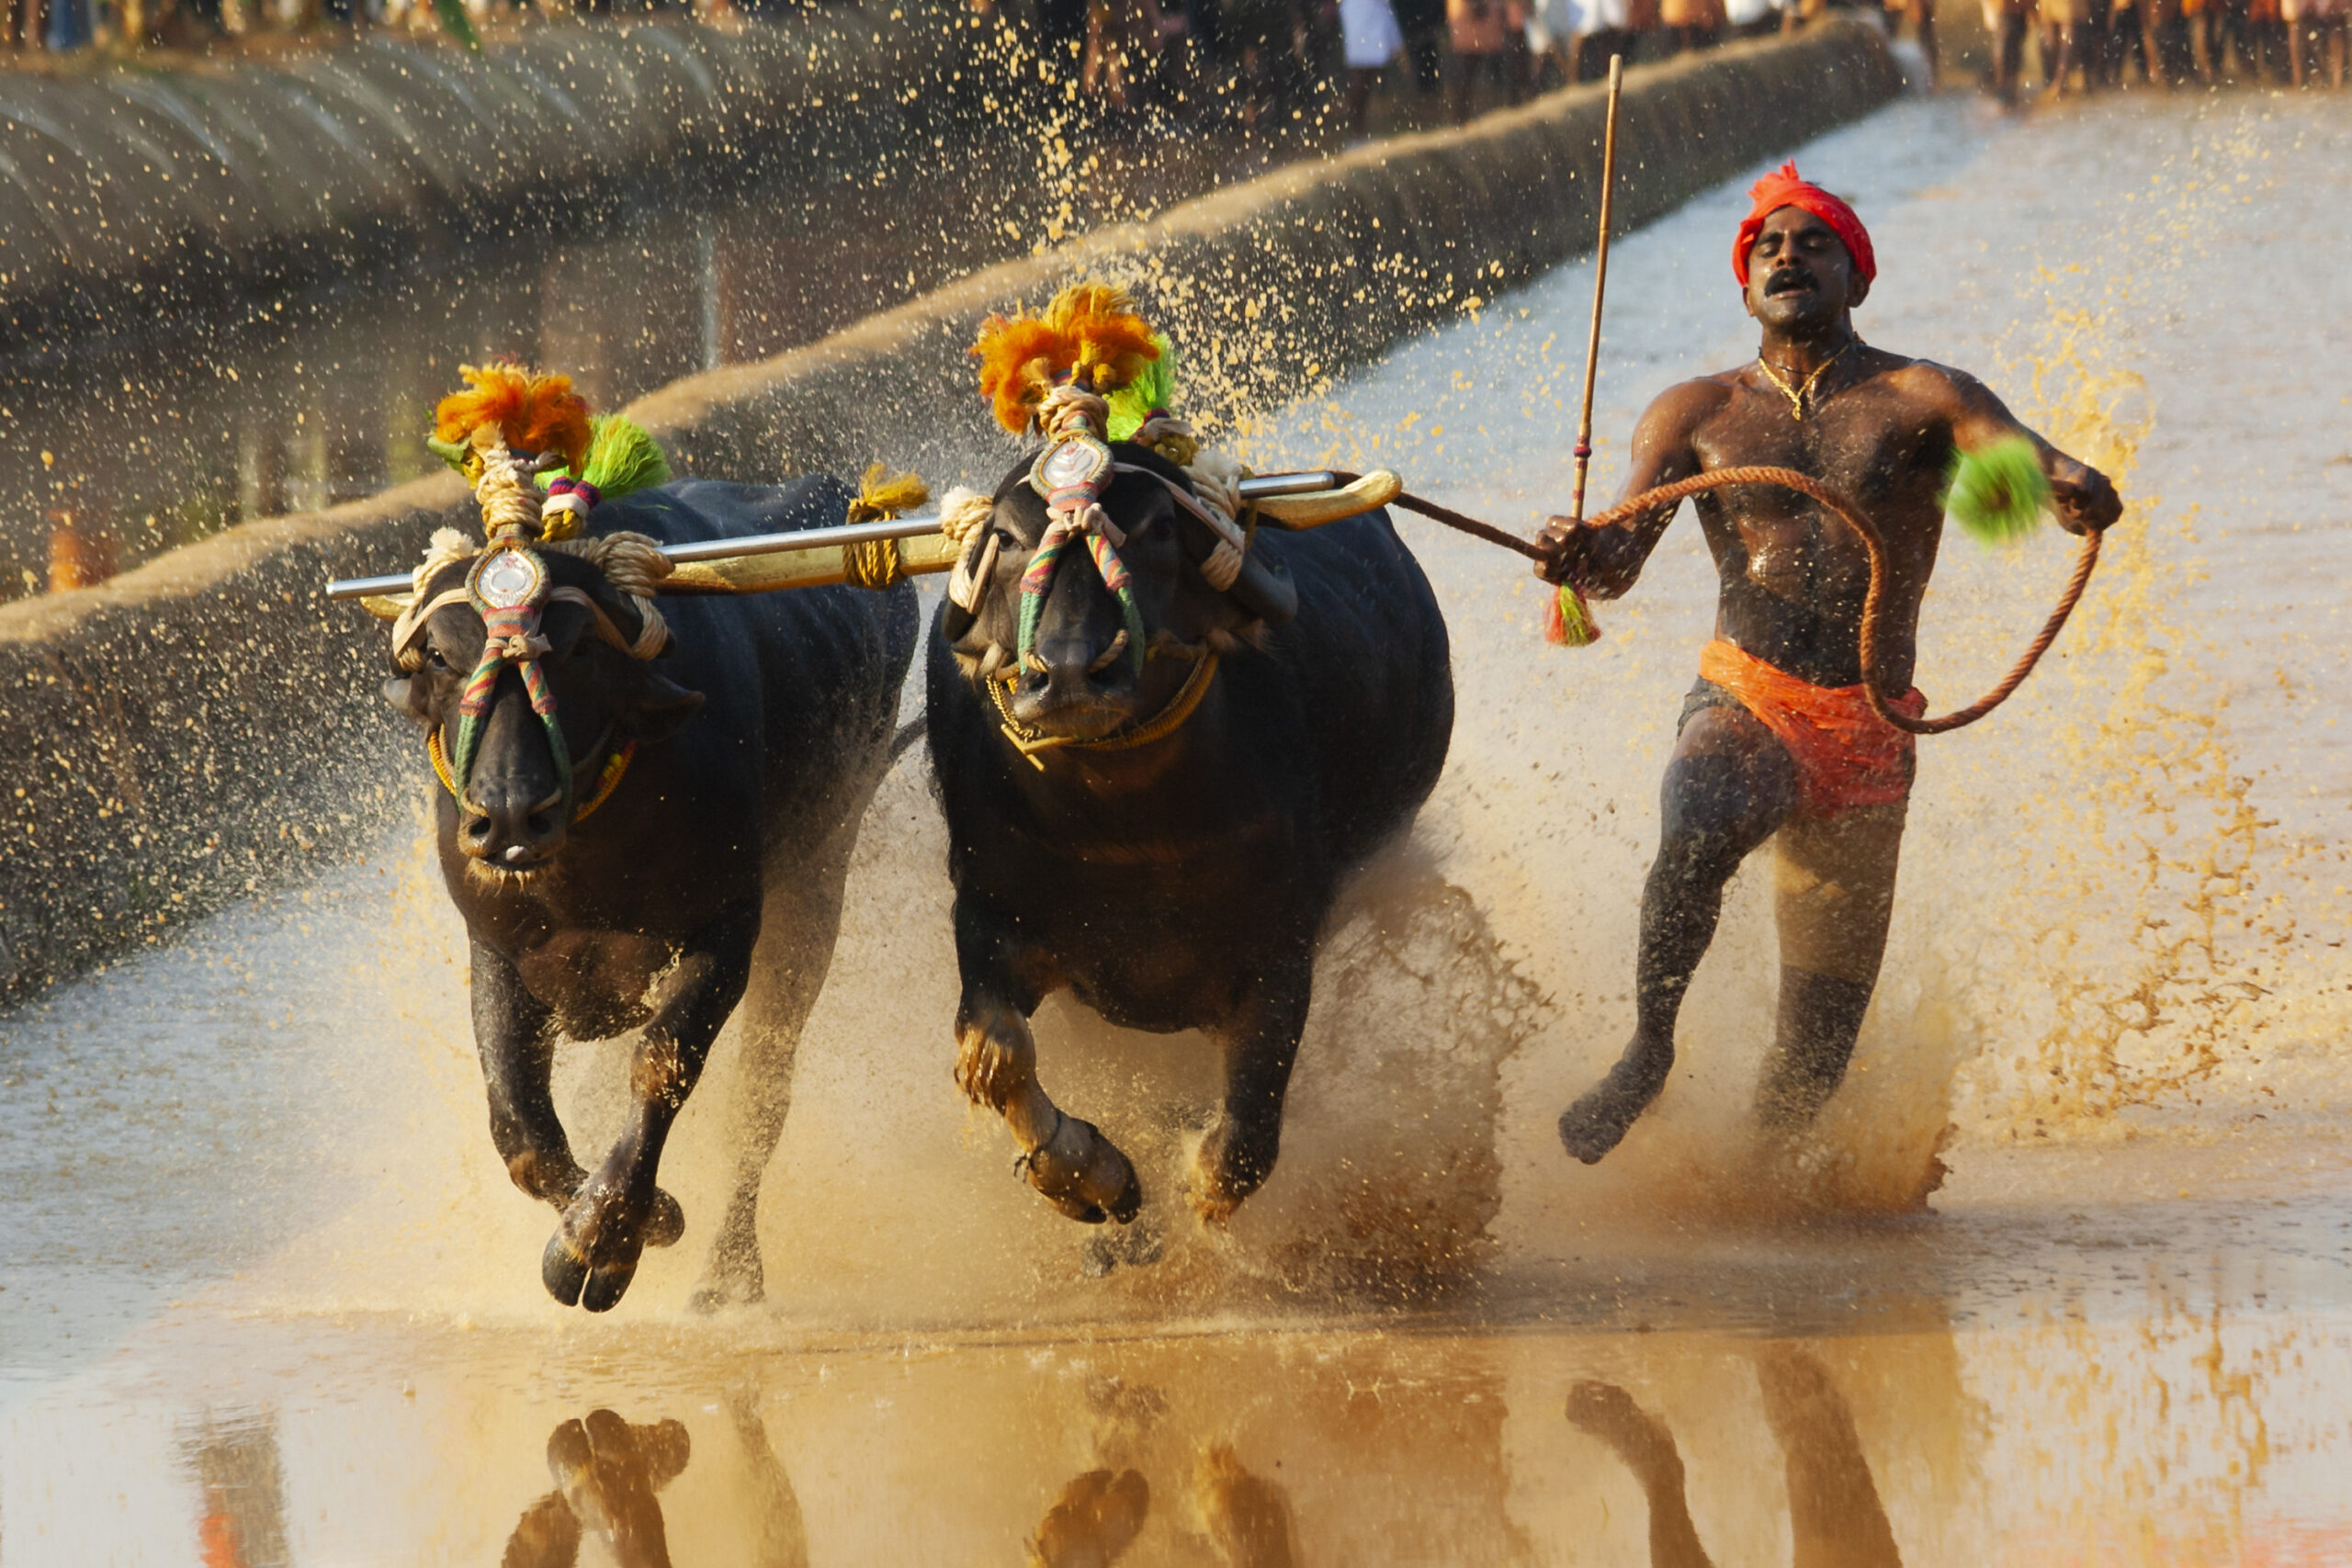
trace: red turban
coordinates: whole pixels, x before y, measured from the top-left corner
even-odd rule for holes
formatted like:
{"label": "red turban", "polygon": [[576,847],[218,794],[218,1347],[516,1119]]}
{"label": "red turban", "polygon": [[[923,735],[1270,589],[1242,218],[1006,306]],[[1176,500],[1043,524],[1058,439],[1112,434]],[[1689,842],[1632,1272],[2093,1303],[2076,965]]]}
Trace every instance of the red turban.
{"label": "red turban", "polygon": [[1875,255],[1869,235],[1853,209],[1844,200],[1801,178],[1792,160],[1751,187],[1752,209],[1739,228],[1733,254],[1735,274],[1744,289],[1749,281],[1748,255],[1768,217],[1778,209],[1794,206],[1821,219],[1837,233],[1848,252],[1856,274],[1866,281],[1875,280]]}

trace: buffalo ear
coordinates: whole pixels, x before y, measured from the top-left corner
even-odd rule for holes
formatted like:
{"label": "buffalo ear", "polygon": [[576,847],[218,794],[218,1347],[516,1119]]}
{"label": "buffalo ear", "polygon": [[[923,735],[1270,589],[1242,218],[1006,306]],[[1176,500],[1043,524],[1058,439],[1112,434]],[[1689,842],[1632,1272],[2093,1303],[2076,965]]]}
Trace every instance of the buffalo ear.
{"label": "buffalo ear", "polygon": [[385,680],[379,690],[391,707],[429,731],[438,721],[438,716],[427,706],[427,694],[421,689],[417,677],[411,675],[402,675]]}
{"label": "buffalo ear", "polygon": [[703,694],[687,689],[649,670],[631,693],[625,722],[629,732],[643,743],[655,744],[671,738],[703,707],[707,699]]}

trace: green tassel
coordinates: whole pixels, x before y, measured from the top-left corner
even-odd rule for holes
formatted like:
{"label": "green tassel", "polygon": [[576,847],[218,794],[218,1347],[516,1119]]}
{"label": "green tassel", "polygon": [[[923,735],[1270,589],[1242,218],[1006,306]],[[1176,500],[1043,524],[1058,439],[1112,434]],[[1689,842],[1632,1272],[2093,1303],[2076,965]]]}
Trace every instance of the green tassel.
{"label": "green tassel", "polygon": [[2048,502],[2050,487],[2034,444],[2022,435],[2006,436],[1978,451],[1958,453],[1951,469],[1942,504],[1951,519],[1978,541],[1988,546],[2015,543],[2033,533]]}
{"label": "green tassel", "polygon": [[468,447],[465,442],[444,442],[429,434],[425,439],[425,444],[429,450],[443,459],[452,469],[461,471]]}
{"label": "green tassel", "polygon": [[462,0],[434,0],[435,12],[444,29],[457,41],[470,51],[478,54],[481,52],[481,44]]}
{"label": "green tassel", "polygon": [[1547,609],[1544,635],[1546,642],[1554,646],[1578,648],[1590,646],[1599,640],[1600,631],[1591,615],[1588,602],[1580,590],[1572,584],[1564,583],[1559,585]]}
{"label": "green tassel", "polygon": [[1154,333],[1153,341],[1159,350],[1158,358],[1148,363],[1135,381],[1109,395],[1106,436],[1111,441],[1129,441],[1154,410],[1171,411],[1175,389],[1175,355],[1171,342],[1163,334]]}
{"label": "green tassel", "polygon": [[[579,473],[573,476],[595,487],[601,499],[610,500],[668,482],[673,477],[666,456],[646,430],[622,416],[611,415],[592,418],[592,441]],[[538,479],[544,489],[555,476],[542,473]]]}

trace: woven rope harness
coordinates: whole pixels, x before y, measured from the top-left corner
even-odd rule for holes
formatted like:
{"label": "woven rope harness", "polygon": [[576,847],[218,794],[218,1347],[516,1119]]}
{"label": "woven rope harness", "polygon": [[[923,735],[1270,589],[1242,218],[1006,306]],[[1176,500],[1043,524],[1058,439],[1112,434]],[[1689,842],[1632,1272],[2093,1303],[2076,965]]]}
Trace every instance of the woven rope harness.
{"label": "woven rope harness", "polygon": [[[426,748],[435,776],[461,807],[500,678],[508,664],[518,669],[533,712],[545,730],[563,803],[576,825],[610,799],[637,752],[634,740],[606,754],[593,796],[576,807],[575,764],[557,715],[557,702],[542,661],[552,647],[540,629],[545,606],[560,601],[586,607],[598,637],[638,660],[653,659],[668,642],[668,627],[650,600],[653,581],[668,564],[652,540],[626,533],[579,540],[577,528],[600,498],[594,485],[560,476],[534,514],[526,481],[537,469],[495,439],[478,453],[481,468],[474,485],[488,542],[478,549],[453,530],[443,530],[414,574],[415,597],[392,626],[395,664],[412,672],[423,663],[417,647],[432,616],[445,607],[466,604],[481,616],[486,633],[483,649],[461,693],[455,758],[446,755],[438,725],[427,736]],[[640,627],[634,638],[624,634],[603,605],[582,588],[549,585],[545,563],[535,545],[586,558],[636,604]],[[464,585],[425,599],[424,588],[444,568],[471,558]],[[610,726],[587,755],[609,746]]]}
{"label": "woven rope harness", "polygon": [[[1109,405],[1092,393],[1067,384],[1054,389],[1040,406],[1036,419],[1050,443],[1033,466],[1030,481],[1047,502],[1048,525],[1021,580],[1015,669],[1034,667],[1035,637],[1055,575],[1069,542],[1082,537],[1106,587],[1121,604],[1129,656],[1139,680],[1150,656],[1131,573],[1117,553],[1127,538],[1100,505],[1100,493],[1114,474],[1142,474],[1160,483],[1177,504],[1210,528],[1218,542],[1199,567],[1209,586],[1222,593],[1237,581],[1254,533],[1254,507],[1248,512],[1251,526],[1235,523],[1237,467],[1229,473],[1212,465],[1182,465],[1207,500],[1150,468],[1114,460],[1096,431],[1105,425]],[[1056,750],[1123,750],[1147,746],[1173,733],[1194,715],[1219,667],[1216,654],[1202,649],[1182,687],[1155,716],[1094,739],[1048,735],[1023,724],[1013,716],[1001,680],[983,680],[1005,738],[1033,766],[1043,770],[1042,753]],[[983,498],[951,496],[943,508],[944,527],[965,544],[946,592],[967,613],[977,613],[992,576],[1001,546],[989,525],[994,506]],[[1201,457],[1189,427],[1161,410],[1154,410],[1135,436],[1171,460]],[[1057,456],[1080,446],[1092,450],[1095,461],[1056,467]]]}

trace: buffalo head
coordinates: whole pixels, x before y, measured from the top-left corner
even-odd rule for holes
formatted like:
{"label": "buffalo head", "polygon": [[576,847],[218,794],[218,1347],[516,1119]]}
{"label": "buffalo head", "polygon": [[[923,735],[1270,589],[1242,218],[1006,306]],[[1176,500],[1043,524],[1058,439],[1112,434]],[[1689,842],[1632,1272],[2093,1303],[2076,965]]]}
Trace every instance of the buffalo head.
{"label": "buffalo head", "polygon": [[[553,698],[552,723],[534,710],[520,661],[498,667],[486,712],[477,718],[470,766],[458,775],[462,699],[470,678],[481,663],[489,636],[481,615],[462,593],[470,560],[457,560],[434,570],[419,590],[418,604],[441,600],[395,650],[403,671],[382,687],[389,702],[438,739],[439,754],[457,786],[458,846],[469,858],[507,874],[526,874],[545,865],[561,848],[580,808],[592,797],[607,760],[631,742],[650,745],[671,736],[704,705],[704,697],[666,679],[625,647],[646,630],[638,601],[616,589],[595,564],[556,547],[539,547],[554,592],[539,615],[537,662]],[[569,755],[570,790],[552,748],[560,735]]]}
{"label": "buffalo head", "polygon": [[1031,465],[1024,461],[996,489],[992,516],[967,550],[967,570],[987,569],[965,608],[951,601],[942,626],[963,669],[979,681],[1006,682],[1007,709],[1019,724],[1041,735],[1091,740],[1148,718],[1166,703],[1189,672],[1190,661],[1207,653],[1231,651],[1295,615],[1296,593],[1280,565],[1250,551],[1227,589],[1214,587],[1203,569],[1220,545],[1220,536],[1179,499],[1195,494],[1186,471],[1144,446],[1118,442],[1110,448],[1118,466],[1099,491],[1099,503],[1115,533],[1110,543],[1128,575],[1135,616],[1107,584],[1094,555],[1076,543],[1063,547],[1042,594],[1025,659],[1021,655],[1024,582],[1050,523],[1046,501],[1030,482]]}

